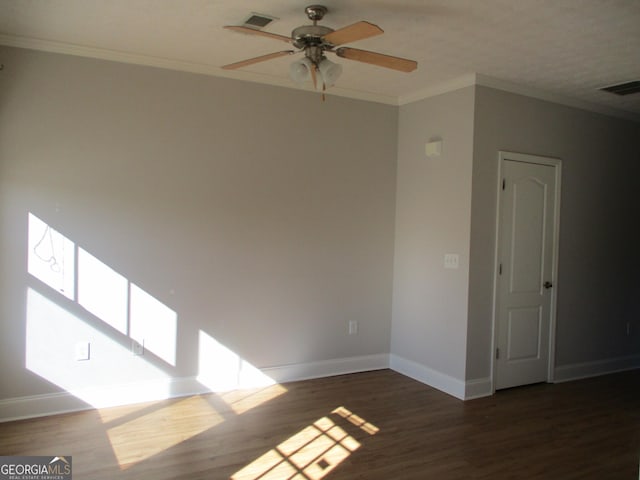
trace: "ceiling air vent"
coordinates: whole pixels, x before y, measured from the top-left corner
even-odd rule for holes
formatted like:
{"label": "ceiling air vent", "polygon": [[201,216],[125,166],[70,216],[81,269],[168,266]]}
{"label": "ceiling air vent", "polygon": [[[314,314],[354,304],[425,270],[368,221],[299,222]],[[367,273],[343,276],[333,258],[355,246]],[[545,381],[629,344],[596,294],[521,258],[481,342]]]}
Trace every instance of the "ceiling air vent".
{"label": "ceiling air vent", "polygon": [[243,25],[250,28],[257,29],[262,29],[277,18],[263,14],[257,13],[251,13],[251,15],[245,20]]}
{"label": "ceiling air vent", "polygon": [[640,81],[632,81],[609,86],[600,88],[600,90],[605,91],[619,95],[627,95],[636,93],[640,92]]}

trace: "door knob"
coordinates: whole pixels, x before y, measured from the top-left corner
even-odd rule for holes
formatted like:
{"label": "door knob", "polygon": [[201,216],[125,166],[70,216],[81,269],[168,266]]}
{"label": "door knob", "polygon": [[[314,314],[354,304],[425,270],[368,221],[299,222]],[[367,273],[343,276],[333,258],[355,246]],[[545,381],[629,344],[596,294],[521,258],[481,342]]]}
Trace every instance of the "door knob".
{"label": "door knob", "polygon": [[544,288],[547,289],[551,288],[553,286],[551,282],[549,281],[545,281],[543,284]]}

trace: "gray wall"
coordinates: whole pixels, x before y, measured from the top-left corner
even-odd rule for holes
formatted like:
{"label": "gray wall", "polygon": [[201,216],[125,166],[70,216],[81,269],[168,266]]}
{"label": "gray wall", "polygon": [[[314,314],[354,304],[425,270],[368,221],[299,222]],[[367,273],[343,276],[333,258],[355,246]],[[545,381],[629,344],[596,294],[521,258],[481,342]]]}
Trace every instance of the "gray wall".
{"label": "gray wall", "polygon": [[[562,159],[562,181],[557,314],[556,367],[621,358],[640,353],[639,280],[640,255],[637,222],[640,216],[637,188],[640,171],[640,125],[635,123],[480,86],[476,88],[471,231],[471,248],[467,358],[466,379],[484,378],[490,375],[492,308],[498,150],[534,154]],[[631,336],[626,334],[626,322],[632,323]]]}
{"label": "gray wall", "polygon": [[[77,304],[27,274],[27,218],[32,213],[177,314],[176,362],[173,366],[149,353],[145,360],[154,366],[149,376],[188,377],[198,374],[198,335],[201,330],[259,368],[389,352],[397,142],[397,107],[328,96],[326,103],[310,93],[184,73],[4,47],[0,53],[5,68],[0,74],[0,357],[1,370],[0,399],[60,391],[65,389],[25,368],[26,316],[39,314],[53,320],[70,314],[72,330],[50,340],[64,349],[62,367],[79,370],[96,385],[110,380],[100,369],[115,365],[125,380],[136,381],[147,375],[136,367],[140,359],[129,354],[99,359],[104,342],[114,341],[126,349],[130,340]],[[70,362],[75,342],[84,340],[92,329],[97,331],[91,362]],[[359,335],[347,335],[347,321],[359,321]]]}
{"label": "gray wall", "polygon": [[[640,354],[640,239],[634,228],[640,212],[635,192],[640,162],[640,125],[484,87],[469,87],[398,108],[330,96],[325,103],[310,93],[170,71],[1,47],[0,104],[0,399],[73,390],[64,377],[92,387],[130,381],[197,376],[202,365],[201,331],[259,368],[390,353],[459,382],[490,377],[497,151],[505,150],[557,157],[563,160],[556,359],[558,367]],[[132,290],[140,288],[177,317],[174,363],[150,351],[141,359],[128,353],[130,340],[73,298],[68,299],[27,272],[28,214],[36,215],[125,280]],[[92,361],[73,362],[75,343],[92,340]],[[424,143],[437,136],[444,141],[441,158],[425,158]],[[443,269],[444,253],[460,254],[460,269]],[[346,335],[348,320],[359,321],[359,335]],[[29,366],[35,356],[56,361]],[[39,332],[36,344],[27,342],[27,332]],[[47,355],[32,355],[39,348],[47,349]]]}
{"label": "gray wall", "polygon": [[[439,373],[464,382],[466,350],[468,273],[471,203],[471,185],[472,175],[474,87],[468,87],[400,107],[399,123],[393,318],[391,350],[393,354]],[[443,148],[441,157],[425,157],[425,143],[434,138],[442,138]],[[460,265],[459,269],[444,269],[444,257],[446,253],[460,254]]]}

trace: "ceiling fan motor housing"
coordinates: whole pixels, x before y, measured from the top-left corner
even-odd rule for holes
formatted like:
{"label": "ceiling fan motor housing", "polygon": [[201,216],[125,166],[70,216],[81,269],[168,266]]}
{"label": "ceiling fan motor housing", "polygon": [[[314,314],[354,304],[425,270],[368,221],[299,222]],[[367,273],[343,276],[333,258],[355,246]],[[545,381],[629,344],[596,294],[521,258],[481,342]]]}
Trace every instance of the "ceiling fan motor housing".
{"label": "ceiling fan motor housing", "polygon": [[330,45],[325,42],[322,37],[334,31],[334,30],[328,27],[316,25],[306,25],[295,28],[292,32],[291,36],[293,45],[298,48],[302,49],[311,46]]}
{"label": "ceiling fan motor housing", "polygon": [[[313,24],[298,27],[293,30],[290,37],[242,26],[225,26],[225,28],[243,33],[268,37],[291,44],[295,47],[304,52],[305,58],[293,64],[295,71],[307,69],[313,78],[315,84],[316,73],[321,72],[325,85],[332,86],[342,69],[326,59],[325,52],[333,52],[340,57],[405,72],[413,72],[417,67],[417,61],[341,46],[347,43],[372,37],[383,33],[382,28],[366,21],[360,21],[337,30],[316,24],[327,14],[327,8],[321,5],[310,5],[304,10]],[[297,52],[291,50],[286,50],[265,55],[223,66],[224,69],[236,69]]]}

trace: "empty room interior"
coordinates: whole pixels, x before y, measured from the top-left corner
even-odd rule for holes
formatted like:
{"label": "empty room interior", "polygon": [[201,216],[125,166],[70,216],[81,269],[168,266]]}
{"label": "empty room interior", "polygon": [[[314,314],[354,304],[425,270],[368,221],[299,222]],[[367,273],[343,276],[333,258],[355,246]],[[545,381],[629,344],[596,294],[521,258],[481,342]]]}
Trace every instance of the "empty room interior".
{"label": "empty room interior", "polygon": [[66,457],[77,479],[293,479],[638,478],[640,455],[640,211],[640,3],[636,1],[465,0],[329,1],[319,6],[292,0],[247,1],[219,0],[158,1],[0,0],[0,456]]}

